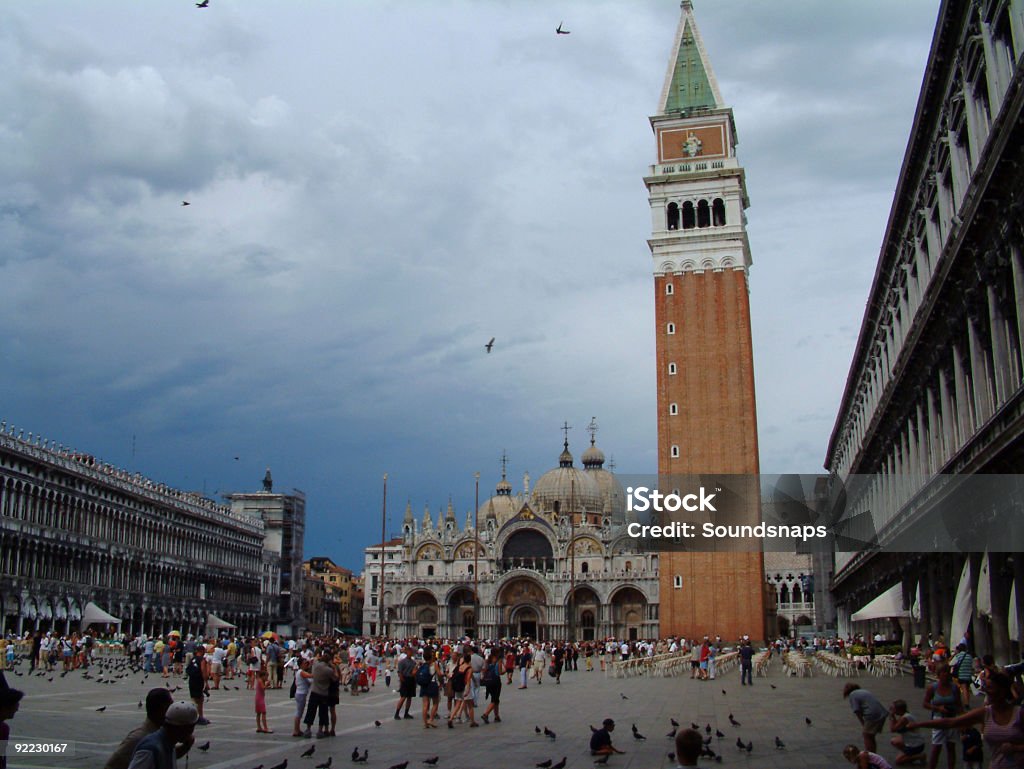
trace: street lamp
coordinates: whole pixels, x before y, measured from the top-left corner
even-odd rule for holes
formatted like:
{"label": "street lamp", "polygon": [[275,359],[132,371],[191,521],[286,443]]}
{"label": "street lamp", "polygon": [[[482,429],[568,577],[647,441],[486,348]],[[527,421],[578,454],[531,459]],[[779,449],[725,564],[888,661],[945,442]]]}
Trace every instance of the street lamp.
{"label": "street lamp", "polygon": [[388,636],[387,627],[387,621],[384,604],[385,562],[386,522],[386,503],[388,474],[384,472],[383,477],[382,527],[380,560],[381,562],[379,601],[379,609],[380,627],[384,636]]}
{"label": "street lamp", "polygon": [[478,562],[479,540],[479,486],[480,472],[478,471],[474,474],[475,484],[474,525],[474,566],[473,570],[474,578],[474,632],[476,637],[479,637],[480,617],[480,605],[478,589]]}

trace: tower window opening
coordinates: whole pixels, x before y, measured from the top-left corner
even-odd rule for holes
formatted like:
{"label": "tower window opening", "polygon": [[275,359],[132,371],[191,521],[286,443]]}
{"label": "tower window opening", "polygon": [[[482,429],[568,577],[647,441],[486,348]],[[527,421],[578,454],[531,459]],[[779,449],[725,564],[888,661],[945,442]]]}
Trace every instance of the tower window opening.
{"label": "tower window opening", "polygon": [[679,458],[680,454],[678,445],[671,445],[671,458]]}
{"label": "tower window opening", "polygon": [[673,579],[673,587],[676,589],[681,589],[683,585],[683,579],[681,575],[675,575]]}
{"label": "tower window opening", "polygon": [[667,282],[665,287],[665,291],[666,295],[674,295],[674,286],[671,282]]}
{"label": "tower window opening", "polygon": [[668,374],[671,376],[677,374],[677,365],[674,363],[668,363]]}
{"label": "tower window opening", "polygon": [[679,227],[679,208],[677,203],[673,202],[667,206],[667,230],[677,230]]}
{"label": "tower window opening", "polygon": [[678,414],[678,405],[675,403],[671,403],[669,406],[669,414],[674,416]]}
{"label": "tower window opening", "polygon": [[676,334],[675,333],[676,328],[674,323],[668,323],[667,326],[667,334],[672,335]]}
{"label": "tower window opening", "polygon": [[697,224],[698,228],[705,228],[710,226],[710,207],[707,200],[700,200],[697,207]]}
{"label": "tower window opening", "polygon": [[714,226],[724,226],[726,223],[726,218],[725,205],[723,199],[719,198],[715,198],[712,205],[712,221]]}
{"label": "tower window opening", "polygon": [[692,229],[696,226],[696,222],[694,206],[692,202],[688,201],[683,203],[682,212],[682,229]]}

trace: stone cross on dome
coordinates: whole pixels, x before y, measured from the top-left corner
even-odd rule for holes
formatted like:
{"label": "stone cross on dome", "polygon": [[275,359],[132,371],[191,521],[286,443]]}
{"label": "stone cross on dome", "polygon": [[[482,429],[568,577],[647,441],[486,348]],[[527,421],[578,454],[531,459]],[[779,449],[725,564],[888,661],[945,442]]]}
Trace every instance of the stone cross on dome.
{"label": "stone cross on dome", "polygon": [[590,435],[591,441],[591,446],[595,446],[596,434],[598,427],[596,417],[592,417],[592,418],[586,429]]}
{"label": "stone cross on dome", "polygon": [[565,421],[562,428],[565,437],[564,442],[564,446],[567,450],[568,446],[568,431],[573,428],[568,425],[567,421]]}

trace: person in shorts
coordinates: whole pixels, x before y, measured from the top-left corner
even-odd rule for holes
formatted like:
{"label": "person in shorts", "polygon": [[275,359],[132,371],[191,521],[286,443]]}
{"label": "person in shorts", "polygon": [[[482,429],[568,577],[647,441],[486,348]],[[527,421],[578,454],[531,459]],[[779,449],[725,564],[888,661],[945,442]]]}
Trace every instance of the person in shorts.
{"label": "person in shorts", "polygon": [[851,709],[861,724],[865,751],[875,754],[877,748],[877,736],[883,729],[888,719],[889,711],[871,692],[863,689],[857,683],[849,682],[844,686],[843,697],[849,700]]}
{"label": "person in shorts", "polygon": [[397,721],[404,717],[401,713],[403,705],[405,709],[404,718],[412,720],[410,713],[411,704],[416,695],[416,685],[415,676],[417,668],[416,662],[412,655],[412,648],[406,646],[397,664],[397,672],[399,679],[399,701],[394,716]]}

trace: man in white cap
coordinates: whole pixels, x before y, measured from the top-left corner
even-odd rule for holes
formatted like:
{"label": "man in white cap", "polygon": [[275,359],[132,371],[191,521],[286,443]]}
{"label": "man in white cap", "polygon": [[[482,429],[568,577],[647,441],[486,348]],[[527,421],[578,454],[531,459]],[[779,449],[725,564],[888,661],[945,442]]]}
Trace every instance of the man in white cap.
{"label": "man in white cap", "polygon": [[141,740],[133,753],[129,769],[175,769],[179,745],[184,746],[183,755],[188,752],[194,742],[193,732],[199,716],[196,707],[191,702],[175,702],[167,710],[161,728]]}

